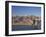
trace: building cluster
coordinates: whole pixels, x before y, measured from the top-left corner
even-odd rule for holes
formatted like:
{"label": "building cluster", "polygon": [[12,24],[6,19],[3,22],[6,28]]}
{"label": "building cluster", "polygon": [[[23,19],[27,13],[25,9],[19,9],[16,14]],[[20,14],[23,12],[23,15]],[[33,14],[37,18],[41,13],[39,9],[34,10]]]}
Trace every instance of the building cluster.
{"label": "building cluster", "polygon": [[12,16],[12,24],[15,25],[33,25],[33,24],[37,25],[37,23],[41,21],[41,17],[35,16]]}

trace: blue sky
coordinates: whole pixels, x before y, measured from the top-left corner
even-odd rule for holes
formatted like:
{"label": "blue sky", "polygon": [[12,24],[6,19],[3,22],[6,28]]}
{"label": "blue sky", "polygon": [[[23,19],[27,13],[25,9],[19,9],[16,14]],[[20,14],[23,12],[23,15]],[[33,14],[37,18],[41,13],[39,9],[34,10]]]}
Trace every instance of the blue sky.
{"label": "blue sky", "polygon": [[41,7],[37,7],[29,6],[31,7],[25,6],[12,6],[12,15],[15,16],[27,16],[25,15],[30,16],[32,15],[37,16],[41,16]]}

